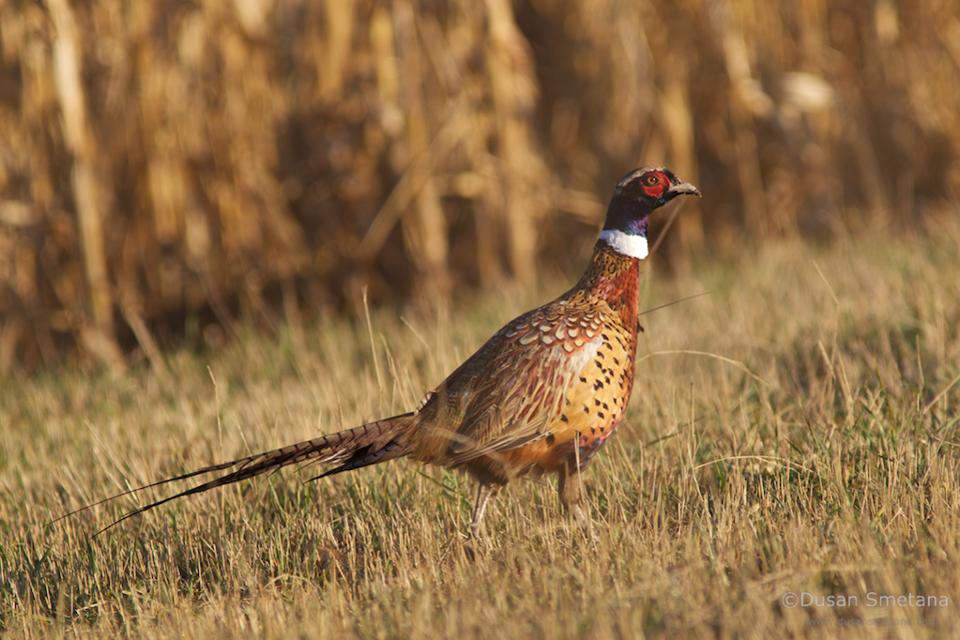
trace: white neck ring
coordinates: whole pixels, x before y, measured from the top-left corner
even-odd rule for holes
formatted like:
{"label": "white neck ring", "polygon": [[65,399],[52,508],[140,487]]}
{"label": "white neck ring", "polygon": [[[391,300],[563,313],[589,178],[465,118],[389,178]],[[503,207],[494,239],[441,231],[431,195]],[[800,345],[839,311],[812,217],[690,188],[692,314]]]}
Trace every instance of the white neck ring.
{"label": "white neck ring", "polygon": [[639,259],[644,259],[649,255],[647,238],[644,236],[628,234],[616,229],[607,229],[600,232],[599,238],[610,246],[614,251],[627,256]]}

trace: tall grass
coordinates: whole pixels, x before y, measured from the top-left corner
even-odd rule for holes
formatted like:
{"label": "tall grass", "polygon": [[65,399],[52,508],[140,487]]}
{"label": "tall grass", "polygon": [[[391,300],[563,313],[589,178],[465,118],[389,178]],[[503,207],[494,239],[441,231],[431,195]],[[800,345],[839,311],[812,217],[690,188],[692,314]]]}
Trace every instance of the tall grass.
{"label": "tall grass", "polygon": [[[274,341],[245,330],[225,349],[170,354],[168,380],[141,366],[127,376],[62,372],[10,382],[0,399],[0,632],[15,636],[277,637],[723,637],[946,636],[960,623],[960,458],[957,437],[960,378],[960,227],[944,221],[925,234],[876,232],[820,250],[793,239],[724,263],[703,261],[675,279],[656,278],[656,262],[644,274],[644,308],[708,289],[712,294],[643,316],[637,385],[626,422],[587,471],[590,524],[582,528],[562,516],[550,480],[518,482],[498,497],[486,519],[488,538],[480,544],[465,541],[472,486],[463,476],[400,462],[306,485],[290,473],[174,503],[92,540],[88,534],[137,502],[131,498],[48,527],[50,517],[111,492],[177,471],[308,437],[410,407],[508,317],[562,289],[565,283],[483,296],[455,311],[373,312],[369,325],[332,319],[284,327]],[[790,607],[782,596],[802,592],[859,596],[858,607]],[[868,593],[949,597],[947,608],[866,605]]]}
{"label": "tall grass", "polygon": [[372,299],[440,296],[479,283],[526,282],[574,238],[589,237],[617,176],[640,163],[667,163],[707,193],[702,208],[682,217],[673,238],[688,251],[736,246],[740,237],[847,232],[870,220],[914,218],[958,196],[957,148],[960,141],[960,19],[957,2],[706,1],[532,0],[521,1],[213,0],[170,2],[8,0],[0,5],[0,370],[56,360],[64,347],[78,346],[119,368],[121,351],[136,348],[153,360],[166,336],[188,333],[184,317],[201,317],[218,336],[238,314],[253,319],[358,304],[365,284]]}

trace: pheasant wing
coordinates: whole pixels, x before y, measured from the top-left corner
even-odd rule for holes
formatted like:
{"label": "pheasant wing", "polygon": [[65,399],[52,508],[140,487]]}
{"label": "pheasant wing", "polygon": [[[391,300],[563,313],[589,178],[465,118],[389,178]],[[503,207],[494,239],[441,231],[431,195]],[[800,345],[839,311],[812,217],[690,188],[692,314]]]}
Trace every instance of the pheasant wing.
{"label": "pheasant wing", "polygon": [[588,362],[594,358],[601,344],[604,326],[602,314],[594,310],[584,309],[561,300],[521,316],[502,329],[439,386],[425,410],[442,411],[448,419],[433,424],[446,424],[448,445],[442,457],[444,464],[455,465],[491,452],[503,452],[546,436],[548,427],[562,412],[567,389]]}

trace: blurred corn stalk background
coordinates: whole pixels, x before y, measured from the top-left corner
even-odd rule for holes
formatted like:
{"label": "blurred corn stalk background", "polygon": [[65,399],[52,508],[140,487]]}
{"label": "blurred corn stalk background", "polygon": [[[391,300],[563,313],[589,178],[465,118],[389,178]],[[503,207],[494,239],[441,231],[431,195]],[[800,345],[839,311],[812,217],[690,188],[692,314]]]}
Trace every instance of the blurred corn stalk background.
{"label": "blurred corn stalk background", "polygon": [[709,195],[701,208],[684,212],[669,239],[689,250],[731,250],[745,237],[762,240],[770,235],[851,233],[864,224],[903,225],[956,199],[960,188],[960,2],[947,1],[777,0],[635,0],[163,0],[0,0],[0,371],[54,361],[65,352],[83,353],[122,367],[124,351],[135,348],[159,363],[156,334],[183,332],[184,318],[206,314],[217,327],[240,315],[297,314],[299,309],[350,305],[367,285],[374,300],[448,295],[455,288],[531,279],[541,261],[589,244],[614,180],[638,163],[666,163]]}

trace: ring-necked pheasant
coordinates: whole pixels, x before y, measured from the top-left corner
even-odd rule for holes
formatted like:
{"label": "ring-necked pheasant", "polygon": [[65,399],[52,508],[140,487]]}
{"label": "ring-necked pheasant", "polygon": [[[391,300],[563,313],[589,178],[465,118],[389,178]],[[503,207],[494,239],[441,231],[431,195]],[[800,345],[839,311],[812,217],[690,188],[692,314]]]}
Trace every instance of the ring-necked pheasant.
{"label": "ring-necked pheasant", "polygon": [[530,472],[558,474],[561,505],[579,512],[580,472],[623,419],[632,389],[637,338],[639,265],[647,255],[648,215],[680,195],[701,195],[695,186],[682,181],[666,168],[632,170],[617,183],[590,265],[574,287],[550,303],[519,316],[500,330],[426,397],[417,410],[270,451],[203,468],[107,498],[97,504],[150,487],[218,471],[229,471],[221,476],[128,513],[108,527],[170,501],[261,475],[291,464],[314,462],[329,467],[319,478],[403,457],[441,466],[464,469],[479,481],[471,528],[477,536],[488,500],[511,479]]}

